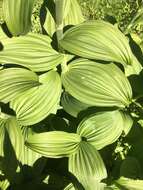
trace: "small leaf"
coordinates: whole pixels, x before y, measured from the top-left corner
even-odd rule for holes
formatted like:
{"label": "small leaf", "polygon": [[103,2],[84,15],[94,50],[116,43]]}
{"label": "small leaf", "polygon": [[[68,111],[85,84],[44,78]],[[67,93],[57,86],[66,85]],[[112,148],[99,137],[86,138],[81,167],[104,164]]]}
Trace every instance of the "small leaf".
{"label": "small leaf", "polygon": [[132,54],[128,41],[122,32],[121,32],[115,27],[111,24],[107,22],[103,21],[99,21],[97,20],[95,21],[88,21],[71,28],[65,33],[63,38],[60,42],[60,45],[66,50],[72,53],[85,58],[101,60],[118,62],[124,65],[124,66],[128,64],[132,64]]}
{"label": "small leaf", "polygon": [[64,110],[68,113],[74,117],[77,117],[78,113],[83,110],[87,109],[87,108],[90,106],[79,101],[75,98],[66,92],[64,93],[63,94],[61,101],[61,105],[62,105]]}
{"label": "small leaf", "polygon": [[80,101],[86,104],[93,106],[109,107],[113,107],[114,106],[123,108],[124,107],[129,105],[131,101],[132,97],[132,90],[128,80],[127,79],[120,69],[114,64],[110,63],[111,64],[103,64],[95,62],[85,59],[77,59],[69,64],[67,72],[63,73],[62,76],[62,81],[66,91],[68,92],[74,97]]}
{"label": "small leaf", "polygon": [[103,162],[101,157],[97,150],[91,145],[89,143],[81,141],[80,146],[77,152],[73,154],[69,157],[69,171],[75,176],[76,176],[79,181],[84,187],[87,190],[92,190],[93,188],[93,180],[95,183],[95,187],[98,185],[101,180],[107,177],[106,169]]}
{"label": "small leaf", "polygon": [[53,131],[51,132],[47,132],[36,134],[33,135],[29,137],[26,143],[27,146],[34,151],[43,155],[44,156],[54,158],[67,157],[71,154],[75,152],[76,152],[79,147],[79,142],[80,144],[81,139],[79,135],[73,133],[69,133],[61,131]]}
{"label": "small leaf", "polygon": [[54,113],[57,111],[58,104],[60,100],[61,90],[61,83],[60,78],[57,72],[53,71],[50,71],[39,76],[39,81],[41,85],[32,88],[26,91],[21,95],[17,97],[10,102],[10,106],[16,113],[17,120],[18,120],[21,125],[25,126],[34,124],[39,122],[48,116],[49,114]]}
{"label": "small leaf", "polygon": [[97,150],[99,150],[108,145],[114,142],[118,139],[122,132],[124,127],[124,121],[123,114],[121,111],[115,110],[116,111],[112,111],[102,112],[96,113],[90,116],[85,118],[79,125],[77,129],[77,134],[78,134],[82,137],[86,138],[87,142],[88,142],[94,146]]}
{"label": "small leaf", "polygon": [[0,51],[0,63],[3,64],[14,64],[21,65],[30,69],[37,72],[43,71],[47,71],[54,68],[61,63],[64,57],[65,56],[57,52],[52,48],[51,43],[51,38],[47,36],[40,34],[32,34],[32,33],[25,36],[16,37],[10,38],[5,38],[1,40],[2,44],[4,47],[3,51]]}
{"label": "small leaf", "polygon": [[18,35],[25,34],[30,30],[31,26],[31,18],[33,7],[35,0],[3,0],[3,16],[8,28],[12,34],[16,36]]}
{"label": "small leaf", "polygon": [[0,189],[3,190],[7,190],[7,189],[10,184],[8,180],[7,179],[5,180],[0,181]]}

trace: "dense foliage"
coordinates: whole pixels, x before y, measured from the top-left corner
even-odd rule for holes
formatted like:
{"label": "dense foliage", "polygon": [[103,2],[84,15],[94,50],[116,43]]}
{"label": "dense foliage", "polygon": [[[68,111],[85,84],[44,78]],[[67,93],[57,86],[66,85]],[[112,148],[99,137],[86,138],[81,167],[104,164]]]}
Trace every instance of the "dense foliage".
{"label": "dense foliage", "polygon": [[143,80],[142,67],[142,22],[143,14],[142,1],[138,0],[119,1],[95,0],[24,0],[0,0],[0,18],[1,22],[0,31],[0,151],[0,189],[5,190],[26,190],[132,190],[143,190],[143,91],[142,84]]}

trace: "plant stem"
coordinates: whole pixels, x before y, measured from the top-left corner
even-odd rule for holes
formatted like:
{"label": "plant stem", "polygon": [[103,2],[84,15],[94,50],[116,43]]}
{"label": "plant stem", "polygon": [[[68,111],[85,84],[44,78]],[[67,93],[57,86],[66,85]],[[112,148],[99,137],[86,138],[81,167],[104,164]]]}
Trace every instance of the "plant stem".
{"label": "plant stem", "polygon": [[[64,11],[64,0],[55,0],[56,10],[56,32],[58,44],[59,51],[64,54],[64,50],[63,49],[60,45],[59,42],[63,37],[63,31],[64,23],[63,25]],[[62,71],[62,73],[66,72],[68,70],[67,67],[67,62],[66,57],[65,55],[63,61],[61,65]]]}

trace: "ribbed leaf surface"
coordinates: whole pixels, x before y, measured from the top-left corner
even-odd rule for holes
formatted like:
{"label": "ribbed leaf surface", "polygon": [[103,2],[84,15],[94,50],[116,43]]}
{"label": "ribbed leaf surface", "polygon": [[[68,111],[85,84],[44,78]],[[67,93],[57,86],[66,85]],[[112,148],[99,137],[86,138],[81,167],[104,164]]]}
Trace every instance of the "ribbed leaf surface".
{"label": "ribbed leaf surface", "polygon": [[39,79],[37,75],[33,72],[25,69],[17,68],[8,68],[10,69],[6,69],[0,70],[0,101],[3,102],[7,103],[8,102],[15,98],[19,95],[27,90],[28,90],[32,88],[40,85]]}
{"label": "ribbed leaf surface", "polygon": [[113,111],[103,112],[101,112],[92,115],[86,118],[80,123],[78,127],[77,132],[81,137],[85,137],[87,141],[88,142],[94,146],[97,150],[99,150],[108,145],[114,142],[118,139],[122,132],[124,127],[124,122],[123,113],[117,110]]}
{"label": "ribbed leaf surface", "polygon": [[133,120],[130,115],[124,112],[121,112],[122,114],[123,119],[124,123],[124,127],[123,125],[124,130],[123,128],[124,134],[126,136],[128,134],[131,129],[133,124]]}
{"label": "ribbed leaf surface", "polygon": [[[43,156],[38,153],[34,151],[33,151],[30,149],[25,145],[23,147],[23,153],[21,159],[22,164],[25,165],[32,167],[33,167],[34,163]],[[32,128],[24,127],[22,128],[22,132],[24,139],[25,142],[27,140],[29,136],[34,134],[31,129]],[[43,160],[40,165],[40,169],[42,170],[45,164],[45,163]],[[40,172],[39,170],[38,172]],[[22,150],[22,147],[21,148]]]}
{"label": "ribbed leaf surface", "polygon": [[62,62],[64,56],[53,49],[51,45],[51,38],[47,36],[40,34],[32,34],[32,33],[25,36],[24,36],[9,38],[2,39],[1,41],[4,47],[3,51],[0,51],[0,63],[5,64],[16,64],[21,65],[30,69],[34,71],[40,72],[41,71],[47,71],[55,67]]}
{"label": "ribbed leaf surface", "polygon": [[30,30],[31,26],[31,16],[34,2],[36,1],[34,0],[4,0],[3,3],[3,9],[4,19],[6,23],[8,28],[12,34],[16,36],[16,35],[25,34]]}
{"label": "ribbed leaf surface", "polygon": [[123,188],[127,190],[142,190],[143,188],[143,180],[135,180],[122,177],[120,179],[116,181],[116,184],[119,184],[121,189],[122,188]]}
{"label": "ribbed leaf surface", "polygon": [[97,184],[103,179],[107,177],[106,169],[103,162],[101,157],[97,150],[91,145],[89,143],[85,142],[81,142],[78,151],[74,154],[72,154],[69,158],[69,171],[75,176],[76,176],[79,181],[84,187],[86,189],[93,189],[92,183],[89,183],[97,180]]}
{"label": "ribbed leaf surface", "polygon": [[3,180],[1,181],[0,182],[0,189],[3,190],[7,190],[7,189],[9,185],[9,184],[8,180]]}
{"label": "ribbed leaf surface", "polygon": [[84,59],[79,59],[72,62],[68,65],[68,71],[62,74],[62,79],[65,90],[71,94],[74,97],[80,101],[87,104],[91,105],[107,107],[110,106],[124,107],[129,105],[131,101],[132,97],[132,90],[128,80],[127,79],[120,69],[115,65],[111,63],[112,64],[103,64]]}
{"label": "ribbed leaf surface", "polygon": [[121,63],[124,65],[133,63],[132,62],[132,53],[130,47],[126,38],[118,29],[109,23],[102,21],[88,21],[74,27],[70,29],[65,33],[63,38],[60,42],[60,45],[65,49],[70,52],[79,56],[91,59],[103,60],[108,61],[113,61]]}
{"label": "ribbed leaf surface", "polygon": [[27,146],[34,151],[39,153],[43,155],[43,156],[55,158],[66,157],[75,152],[76,152],[79,147],[79,142],[80,144],[81,139],[79,135],[73,133],[69,133],[60,131],[54,131],[52,132],[47,132],[43,133],[35,134],[29,137],[26,143]]}
{"label": "ribbed leaf surface", "polygon": [[[10,154],[14,153],[18,160],[21,156],[21,147],[24,142],[22,136],[21,132],[20,127],[17,122],[15,117],[7,115],[3,113],[0,113],[0,156],[2,157],[6,156],[4,157],[10,156]],[[10,160],[10,157],[9,158]]]}
{"label": "ribbed leaf surface", "polygon": [[78,100],[66,92],[65,93],[64,92],[62,96],[61,103],[62,105],[64,110],[68,113],[74,117],[77,117],[78,113],[83,110],[87,109],[89,106],[89,105],[83,103]]}
{"label": "ribbed leaf surface", "polygon": [[43,74],[39,76],[39,82],[42,84],[29,90],[26,91],[21,95],[17,97],[13,100],[11,101],[10,106],[16,113],[17,120],[19,121],[21,125],[31,125],[39,122],[45,118],[51,113],[56,112],[58,103],[59,103],[61,92],[61,83],[60,78],[57,72],[53,71],[50,71],[50,72]]}

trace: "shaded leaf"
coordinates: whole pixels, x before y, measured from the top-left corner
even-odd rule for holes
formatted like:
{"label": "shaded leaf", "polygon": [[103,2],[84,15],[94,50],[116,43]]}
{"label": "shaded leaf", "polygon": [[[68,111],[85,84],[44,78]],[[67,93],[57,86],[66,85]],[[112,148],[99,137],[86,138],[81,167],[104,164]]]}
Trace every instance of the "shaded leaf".
{"label": "shaded leaf", "polygon": [[132,90],[128,80],[127,79],[120,69],[115,65],[111,63],[109,64],[103,64],[84,59],[79,59],[70,63],[68,66],[67,72],[62,73],[62,81],[66,91],[68,92],[74,97],[80,101],[86,104],[97,106],[110,107],[116,106],[119,107],[124,107],[129,105],[131,101],[132,97]]}
{"label": "shaded leaf", "polygon": [[79,101],[75,98],[66,92],[64,93],[63,93],[61,101],[61,105],[62,105],[64,110],[68,113],[74,117],[77,117],[78,113],[83,110],[87,109],[87,108],[90,106]]}
{"label": "shaded leaf", "polygon": [[16,64],[21,65],[30,69],[37,72],[43,71],[47,71],[54,68],[59,64],[61,63],[64,57],[63,55],[57,52],[52,48],[51,43],[51,38],[47,36],[40,34],[32,34],[32,33],[25,36],[16,37],[10,38],[5,38],[1,40],[3,47],[4,45],[4,50],[0,52],[0,63],[3,64]]}
{"label": "shaded leaf", "polygon": [[[107,177],[106,169],[103,162],[101,157],[97,150],[91,145],[89,143],[81,141],[80,146],[77,152],[73,154],[69,157],[69,170],[72,174],[76,176],[80,183],[83,185],[85,189],[90,190],[96,189],[96,188],[101,180]],[[93,185],[93,181],[94,183],[94,188]]]}
{"label": "shaded leaf", "polygon": [[54,131],[52,132],[47,132],[36,134],[33,135],[29,137],[26,143],[27,146],[34,151],[39,153],[43,155],[43,156],[55,158],[66,157],[75,152],[76,152],[79,147],[79,142],[80,144],[81,139],[79,135],[73,133],[69,133],[61,131]]}
{"label": "shaded leaf", "polygon": [[131,64],[132,62],[132,54],[128,41],[124,35],[115,27],[109,23],[103,21],[99,21],[95,20],[97,21],[88,21],[71,28],[65,33],[63,38],[60,42],[60,45],[66,50],[72,53],[85,58],[101,60],[118,62],[123,64],[124,65]]}
{"label": "shaded leaf", "polygon": [[50,71],[39,76],[39,81],[41,85],[32,88],[26,91],[21,95],[20,95],[10,102],[10,106],[16,113],[17,120],[18,120],[20,124],[25,126],[34,124],[39,122],[45,118],[50,114],[52,113],[56,113],[60,99],[61,91],[61,83],[60,78],[57,72],[55,71]]}

